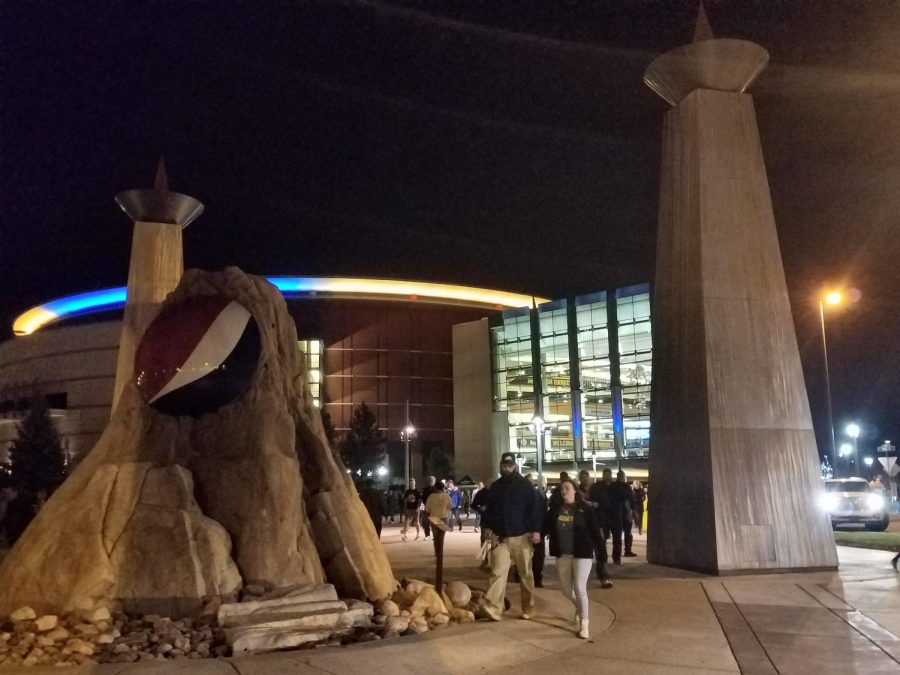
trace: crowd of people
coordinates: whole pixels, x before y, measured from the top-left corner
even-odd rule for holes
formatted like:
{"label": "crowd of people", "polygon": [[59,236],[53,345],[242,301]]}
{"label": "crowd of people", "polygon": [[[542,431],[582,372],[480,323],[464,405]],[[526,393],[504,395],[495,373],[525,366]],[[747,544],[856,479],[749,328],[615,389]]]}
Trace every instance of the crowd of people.
{"label": "crowd of people", "polygon": [[[461,489],[450,479],[440,481],[428,475],[424,489],[418,489],[415,478],[410,480],[406,490],[396,496],[401,526],[401,541],[408,541],[415,529],[415,538],[435,539],[436,549],[447,531],[463,531],[463,522],[474,516],[474,531],[481,532],[483,559],[482,568],[491,572],[483,608],[485,618],[499,621],[506,605],[506,586],[510,577],[520,584],[522,617],[529,620],[534,612],[534,589],[542,587],[544,562],[549,543],[549,553],[555,560],[562,593],[572,603],[575,632],[582,638],[589,637],[587,586],[593,568],[602,588],[612,588],[607,543],[612,540],[612,566],[621,565],[623,557],[634,557],[632,528],[642,534],[646,491],[640,482],[629,483],[621,470],[614,480],[610,469],[604,469],[601,478],[595,482],[587,470],[580,471],[576,480],[562,471],[559,483],[549,492],[535,484],[532,474],[520,475],[514,454],[506,453],[501,456],[500,475],[488,488],[479,482],[474,489]],[[392,493],[379,493],[369,481],[360,494],[380,536],[382,519],[393,518],[395,511],[388,501]]]}
{"label": "crowd of people", "polygon": [[531,475],[521,476],[512,452],[501,456],[501,476],[484,492],[482,516],[483,535],[490,543],[489,550],[491,578],[485,596],[485,614],[489,619],[500,620],[506,603],[505,594],[510,566],[515,565],[521,593],[522,618],[530,619],[534,612],[534,588],[542,586],[546,541],[549,540],[549,554],[555,558],[561,591],[574,607],[573,624],[580,638],[590,637],[587,590],[591,569],[595,568],[602,588],[612,588],[608,562],[607,541],[612,538],[612,565],[621,565],[622,557],[634,557],[632,529],[635,522],[642,524],[643,506],[646,496],[642,486],[629,484],[623,471],[619,471],[614,481],[610,469],[604,469],[601,480],[594,482],[588,471],[580,471],[577,482],[563,471],[558,485],[548,494],[533,482]]}

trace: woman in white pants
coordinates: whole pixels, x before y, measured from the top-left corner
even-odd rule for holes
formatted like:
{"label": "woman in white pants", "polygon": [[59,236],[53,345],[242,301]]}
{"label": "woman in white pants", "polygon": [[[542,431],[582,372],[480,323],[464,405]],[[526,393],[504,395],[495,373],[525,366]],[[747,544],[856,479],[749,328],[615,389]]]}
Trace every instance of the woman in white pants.
{"label": "woman in white pants", "polygon": [[587,587],[587,582],[592,567],[594,547],[602,542],[602,537],[592,508],[584,500],[576,484],[571,479],[564,479],[559,486],[560,500],[552,500],[545,523],[545,533],[549,538],[549,554],[555,557],[561,591],[575,606],[575,625],[578,636],[585,639],[590,638]]}

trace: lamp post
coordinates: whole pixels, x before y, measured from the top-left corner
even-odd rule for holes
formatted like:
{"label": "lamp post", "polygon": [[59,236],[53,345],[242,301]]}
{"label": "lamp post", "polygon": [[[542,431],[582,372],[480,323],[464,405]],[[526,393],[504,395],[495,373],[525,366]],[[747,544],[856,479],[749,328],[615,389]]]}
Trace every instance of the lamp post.
{"label": "lamp post", "polygon": [[546,426],[545,422],[539,415],[535,415],[532,420],[535,431],[537,443],[537,452],[536,469],[538,477],[538,484],[542,486],[543,484],[542,465],[542,460],[544,440],[544,430]]}
{"label": "lamp post", "polygon": [[888,482],[887,486],[888,492],[889,512],[893,512],[894,500],[894,493],[892,479],[892,473],[893,465],[890,461],[890,454],[894,448],[890,440],[885,440],[880,449],[884,450],[885,456],[883,462],[879,456],[879,462],[883,464],[883,467],[886,473]]}
{"label": "lamp post", "polygon": [[404,444],[404,471],[405,485],[408,486],[410,478],[410,442],[412,438],[416,436],[416,428],[411,424],[409,416],[409,401],[407,400],[405,404],[405,416],[406,422],[404,428],[400,433],[400,437]]}
{"label": "lamp post", "polygon": [[831,444],[832,456],[835,456],[835,436],[832,410],[832,406],[826,337],[824,308],[825,304],[835,306],[840,304],[843,299],[843,294],[839,291],[829,291],[819,298],[819,302],[821,335],[825,370],[827,405],[827,409],[829,428],[831,436]]}
{"label": "lamp post", "polygon": [[[858,439],[860,432],[860,428],[858,424],[854,423],[851,423],[847,425],[845,432],[853,439],[853,458],[858,468]],[[848,462],[848,469],[849,467],[849,460]]]}
{"label": "lamp post", "polygon": [[852,446],[848,443],[843,443],[839,446],[838,453],[838,457],[845,457],[847,462],[847,474],[848,478],[851,474],[850,467],[850,457],[852,453]]}

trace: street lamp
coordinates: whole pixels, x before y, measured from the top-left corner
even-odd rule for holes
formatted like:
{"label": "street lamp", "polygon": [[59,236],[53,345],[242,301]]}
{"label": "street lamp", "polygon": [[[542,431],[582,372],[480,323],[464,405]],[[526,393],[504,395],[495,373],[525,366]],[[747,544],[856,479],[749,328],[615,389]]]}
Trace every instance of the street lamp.
{"label": "street lamp", "polygon": [[410,442],[416,435],[415,427],[409,424],[400,431],[400,438],[404,443],[404,469],[405,481],[408,486],[410,476]]}
{"label": "street lamp", "polygon": [[544,440],[544,431],[547,425],[539,415],[535,415],[532,419],[532,423],[534,427],[537,441],[537,455],[536,468],[538,476],[538,484],[543,486],[542,464],[542,460]]}
{"label": "street lamp", "polygon": [[400,433],[400,438],[404,443],[404,468],[405,484],[408,488],[410,477],[410,440],[416,436],[416,429],[411,423],[409,416],[409,401],[405,401],[405,417],[406,421],[405,426]]}
{"label": "street lamp", "polygon": [[[853,440],[853,456],[858,466],[858,438],[860,434],[860,428],[858,424],[854,423],[849,423],[845,430],[848,436],[850,436]],[[849,466],[849,460],[848,462],[848,468]]]}
{"label": "street lamp", "polygon": [[[838,449],[838,457],[842,458],[846,458],[846,475],[850,476],[851,473],[850,468],[850,456],[852,452],[852,448],[851,444],[847,443],[842,443]],[[836,467],[837,469],[837,462]]]}
{"label": "street lamp", "polygon": [[835,452],[835,437],[832,408],[826,336],[824,308],[826,304],[833,306],[839,305],[843,299],[843,293],[837,290],[833,290],[823,294],[819,300],[820,320],[822,344],[825,369],[828,420],[831,437],[831,442],[832,456]]}

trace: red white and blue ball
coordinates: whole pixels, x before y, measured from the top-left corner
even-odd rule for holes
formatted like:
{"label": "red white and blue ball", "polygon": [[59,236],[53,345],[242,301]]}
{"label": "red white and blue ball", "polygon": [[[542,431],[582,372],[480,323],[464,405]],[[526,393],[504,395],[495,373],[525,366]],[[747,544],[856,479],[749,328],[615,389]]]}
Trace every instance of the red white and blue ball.
{"label": "red white and blue ball", "polygon": [[147,328],[136,352],[134,374],[137,387],[144,401],[160,412],[168,415],[197,417],[213,411],[234,400],[248,389],[259,360],[261,347],[259,329],[250,312],[240,303],[222,296],[197,296],[166,307]]}

